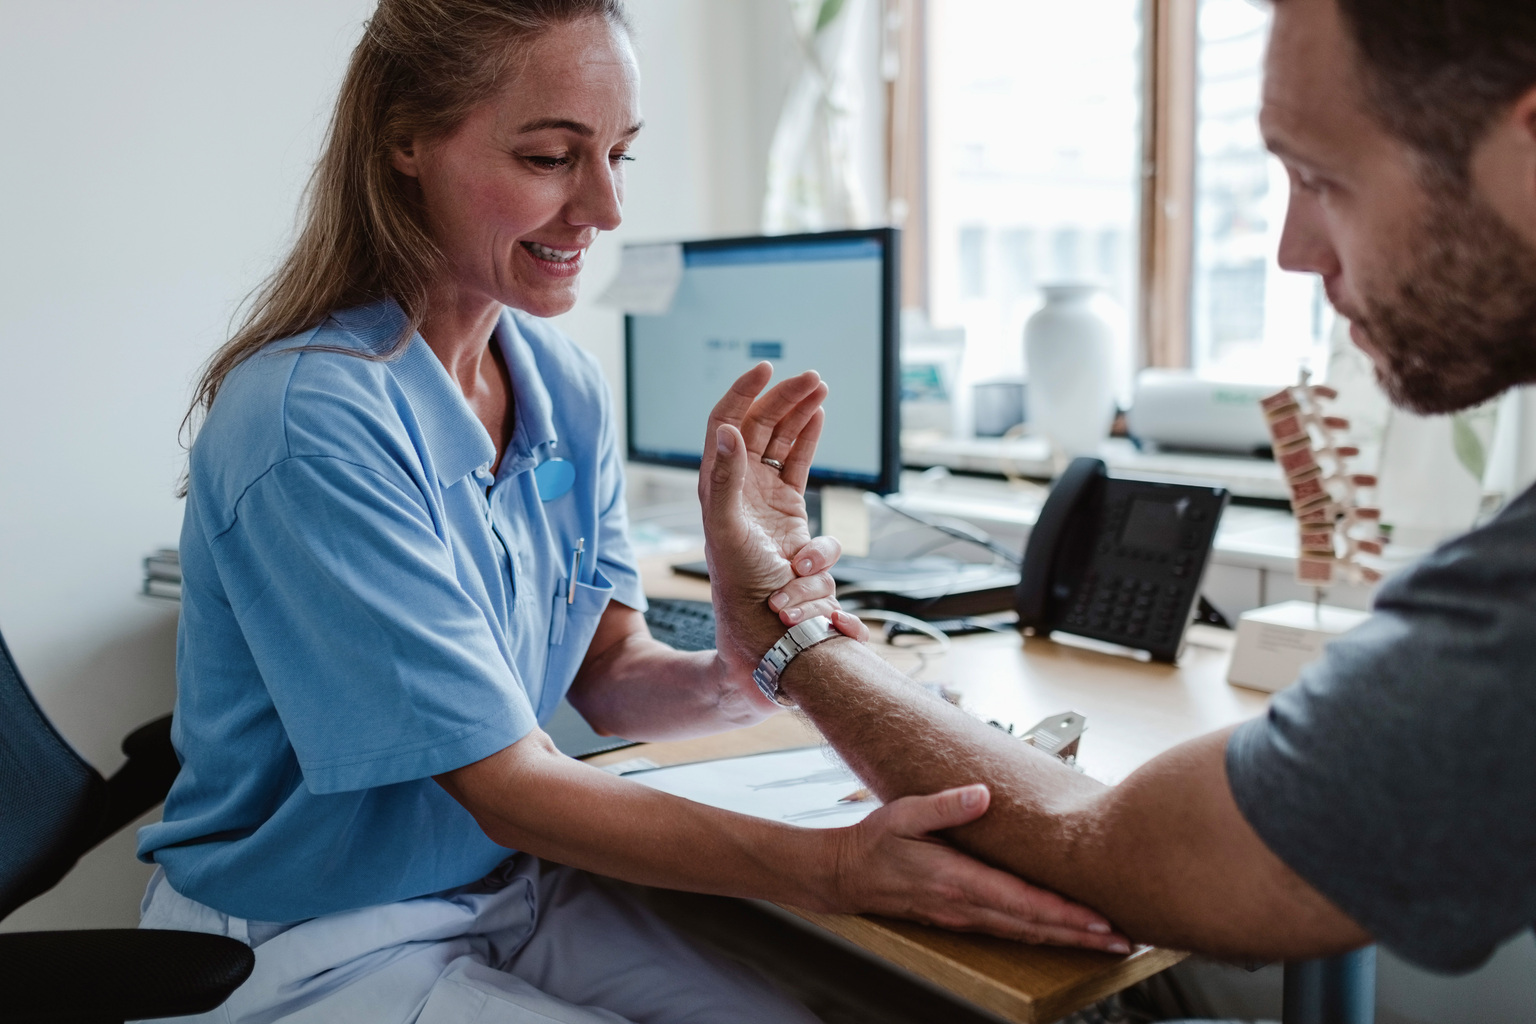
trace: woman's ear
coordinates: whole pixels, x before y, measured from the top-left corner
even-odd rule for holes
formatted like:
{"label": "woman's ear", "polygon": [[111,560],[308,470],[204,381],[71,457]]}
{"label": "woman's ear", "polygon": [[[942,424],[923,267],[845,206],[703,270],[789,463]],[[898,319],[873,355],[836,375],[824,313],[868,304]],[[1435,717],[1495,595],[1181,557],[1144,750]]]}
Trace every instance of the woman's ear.
{"label": "woman's ear", "polygon": [[392,148],[390,157],[393,168],[404,175],[415,178],[419,176],[420,171],[419,160],[419,150],[414,139]]}

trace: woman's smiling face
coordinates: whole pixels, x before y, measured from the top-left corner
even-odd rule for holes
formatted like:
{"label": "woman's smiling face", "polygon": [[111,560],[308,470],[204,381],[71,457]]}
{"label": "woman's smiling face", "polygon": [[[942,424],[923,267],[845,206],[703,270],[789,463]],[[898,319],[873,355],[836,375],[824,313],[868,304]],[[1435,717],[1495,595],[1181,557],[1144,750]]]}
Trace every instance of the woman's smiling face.
{"label": "woman's smiling face", "polygon": [[586,251],[601,230],[612,230],[620,224],[626,154],[639,130],[638,69],[626,32],[595,16],[558,25],[521,46],[505,86],[478,106],[452,134],[397,150],[391,158],[395,169],[419,181],[429,231],[446,258],[445,279],[434,283],[448,301],[463,306],[491,300],[544,318],[568,311],[574,304]]}

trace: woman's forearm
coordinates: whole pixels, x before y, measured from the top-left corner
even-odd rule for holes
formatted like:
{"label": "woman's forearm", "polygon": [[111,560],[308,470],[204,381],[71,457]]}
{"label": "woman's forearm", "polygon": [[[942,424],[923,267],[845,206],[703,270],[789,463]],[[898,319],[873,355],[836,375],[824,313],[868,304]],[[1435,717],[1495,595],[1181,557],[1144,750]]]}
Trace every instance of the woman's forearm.
{"label": "woman's forearm", "polygon": [[625,607],[606,611],[590,652],[568,694],[571,704],[600,732],[645,741],[681,739],[720,732],[753,724],[780,710],[760,696],[748,676],[733,670],[715,651],[680,652],[650,637],[640,613]]}
{"label": "woman's forearm", "polygon": [[498,754],[438,778],[439,783],[473,814],[487,835],[498,844],[562,863],[635,883],[716,894],[773,900],[811,909],[833,909],[838,838],[829,830],[803,829],[725,811],[666,794],[611,775],[561,755],[542,732],[536,732]]}

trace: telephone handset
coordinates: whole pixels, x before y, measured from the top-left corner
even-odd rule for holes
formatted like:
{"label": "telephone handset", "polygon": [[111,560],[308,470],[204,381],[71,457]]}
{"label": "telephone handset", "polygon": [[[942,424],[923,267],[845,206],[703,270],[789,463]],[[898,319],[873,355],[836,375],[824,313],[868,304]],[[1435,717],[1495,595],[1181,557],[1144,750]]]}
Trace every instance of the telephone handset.
{"label": "telephone handset", "polygon": [[1175,662],[1198,597],[1198,588],[1228,494],[1224,488],[1111,478],[1099,459],[1076,458],[1054,485],[1029,535],[1015,599],[1020,629],[1041,635],[1057,630],[1147,651],[1155,661]]}

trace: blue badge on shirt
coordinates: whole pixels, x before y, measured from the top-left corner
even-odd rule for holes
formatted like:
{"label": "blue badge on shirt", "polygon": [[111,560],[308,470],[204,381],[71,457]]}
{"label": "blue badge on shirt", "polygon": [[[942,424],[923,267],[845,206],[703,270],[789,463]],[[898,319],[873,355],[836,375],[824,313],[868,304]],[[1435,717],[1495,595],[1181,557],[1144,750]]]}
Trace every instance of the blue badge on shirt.
{"label": "blue badge on shirt", "polygon": [[572,463],[560,458],[552,458],[535,467],[534,473],[537,491],[542,501],[547,502],[563,497],[573,487],[576,477],[576,471]]}

